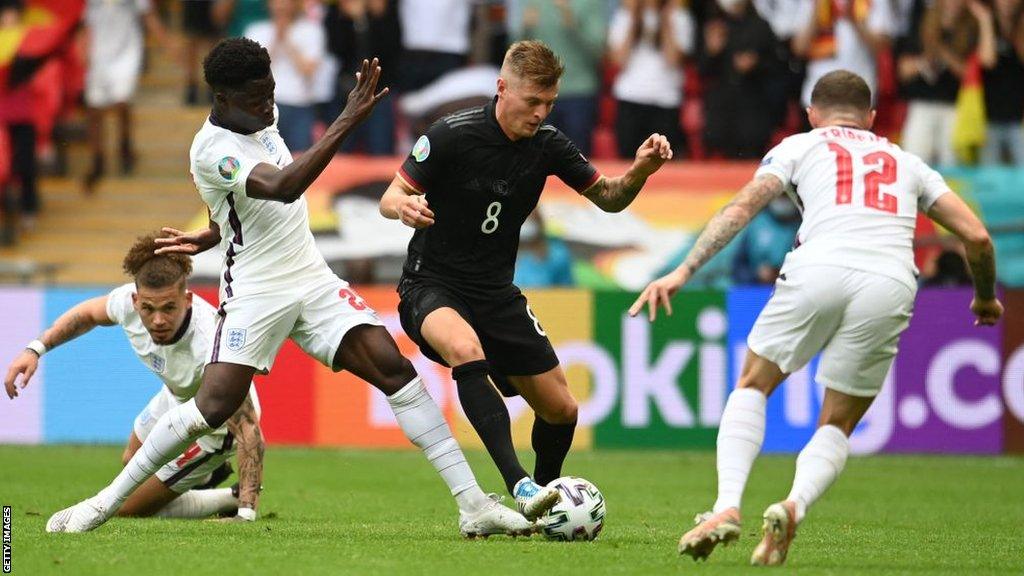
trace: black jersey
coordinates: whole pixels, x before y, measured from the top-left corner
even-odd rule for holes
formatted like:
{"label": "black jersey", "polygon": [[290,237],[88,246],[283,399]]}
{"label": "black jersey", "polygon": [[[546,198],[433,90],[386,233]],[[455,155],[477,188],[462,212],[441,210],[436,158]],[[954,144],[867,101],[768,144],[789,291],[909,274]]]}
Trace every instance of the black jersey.
{"label": "black jersey", "polygon": [[437,279],[456,288],[498,288],[511,286],[522,224],[536,206],[548,175],[555,175],[580,193],[598,181],[599,173],[565,135],[551,125],[543,125],[533,137],[512,141],[503,132],[495,117],[495,100],[485,106],[458,111],[434,123],[419,140],[398,173],[409,184],[424,194],[435,217],[434,225],[416,231],[410,243],[404,270],[405,277]]}

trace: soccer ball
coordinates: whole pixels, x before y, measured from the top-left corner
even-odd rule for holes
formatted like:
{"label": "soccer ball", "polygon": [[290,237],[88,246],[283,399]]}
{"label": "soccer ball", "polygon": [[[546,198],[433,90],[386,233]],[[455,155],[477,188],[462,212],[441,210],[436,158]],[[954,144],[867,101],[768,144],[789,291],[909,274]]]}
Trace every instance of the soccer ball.
{"label": "soccer ball", "polygon": [[580,477],[564,476],[553,481],[547,486],[557,489],[561,495],[561,501],[557,504],[541,519],[544,524],[543,533],[548,539],[562,541],[586,540],[590,541],[596,539],[603,527],[606,511],[604,497],[595,485]]}

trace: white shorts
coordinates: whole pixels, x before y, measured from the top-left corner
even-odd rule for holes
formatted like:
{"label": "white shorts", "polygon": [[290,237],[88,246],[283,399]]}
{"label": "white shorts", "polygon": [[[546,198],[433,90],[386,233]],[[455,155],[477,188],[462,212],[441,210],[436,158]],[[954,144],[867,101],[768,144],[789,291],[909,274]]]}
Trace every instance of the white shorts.
{"label": "white shorts", "polygon": [[878,394],[895,356],[899,337],[909,324],[916,292],[901,282],[886,276],[835,266],[803,266],[782,274],[776,283],[774,293],[756,321],[748,337],[748,347],[754,353],[775,363],[786,374],[799,370],[822,350],[816,378],[821,385],[852,396],[873,397]]}
{"label": "white shorts", "polygon": [[[233,436],[223,427],[198,439],[179,456],[163,466],[157,471],[156,476],[172,491],[181,494],[207,481],[211,473],[232,457],[235,452]],[[158,391],[136,418],[133,427],[135,435],[140,441],[144,441],[162,415],[180,403],[164,386]]]}
{"label": "white shorts", "polygon": [[134,95],[141,71],[142,58],[141,51],[136,54],[132,52],[102,66],[91,66],[86,74],[84,94],[85,103],[90,107],[101,108],[117,104],[130,102]]}
{"label": "white shorts", "polygon": [[279,349],[286,338],[291,338],[302,350],[328,368],[334,368],[333,361],[342,340],[349,330],[360,325],[383,325],[374,311],[343,281],[332,274],[322,274],[310,280],[298,280],[293,284],[275,291],[249,295],[237,290],[222,303],[217,329],[211,353],[210,363],[225,362],[255,367],[261,373],[268,373]]}

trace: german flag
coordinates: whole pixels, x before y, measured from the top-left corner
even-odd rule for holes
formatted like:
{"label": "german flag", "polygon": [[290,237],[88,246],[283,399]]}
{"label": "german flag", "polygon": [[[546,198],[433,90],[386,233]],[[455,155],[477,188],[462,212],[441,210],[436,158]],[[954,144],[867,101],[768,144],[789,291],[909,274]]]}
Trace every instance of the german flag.
{"label": "german flag", "polygon": [[75,31],[81,20],[84,8],[84,0],[25,0],[22,22],[16,26],[0,29],[0,91],[13,89],[31,79],[35,72],[50,58],[62,52],[72,40]]}
{"label": "german flag", "polygon": [[982,78],[982,68],[979,57],[976,53],[968,59],[962,79],[955,106],[956,116],[953,133],[953,148],[958,158],[963,162],[972,163],[976,161],[980,148],[984,145],[986,138],[986,114]]}

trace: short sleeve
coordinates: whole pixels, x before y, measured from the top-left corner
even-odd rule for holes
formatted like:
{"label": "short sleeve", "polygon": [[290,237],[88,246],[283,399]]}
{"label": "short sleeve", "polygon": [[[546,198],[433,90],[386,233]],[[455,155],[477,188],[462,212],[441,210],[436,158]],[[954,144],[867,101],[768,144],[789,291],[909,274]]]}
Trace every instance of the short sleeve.
{"label": "short sleeve", "polygon": [[674,37],[676,42],[684,53],[689,54],[693,53],[694,43],[694,24],[689,11],[679,7],[673,14],[672,20]]}
{"label": "short sleeve", "polygon": [[629,28],[631,24],[631,19],[627,10],[619,8],[615,13],[610,23],[608,41],[611,46],[616,46],[624,42],[628,34]]}
{"label": "short sleeve", "polygon": [[245,195],[246,182],[249,174],[256,165],[262,162],[262,160],[245,156],[239,147],[230,142],[228,138],[217,137],[201,149],[194,161],[193,172],[197,187],[203,190],[224,190],[240,195]]}
{"label": "short sleeve", "polygon": [[455,157],[457,140],[455,132],[443,119],[434,123],[415,143],[409,155],[398,171],[398,176],[419,192],[425,194],[440,183],[447,172],[449,168],[450,159]]}
{"label": "short sleeve", "polygon": [[918,204],[919,210],[926,213],[940,196],[952,191],[940,173],[928,166],[923,161],[918,160],[918,169],[920,185]]}
{"label": "short sleeve", "polygon": [[123,326],[126,322],[129,315],[133,312],[134,308],[132,300],[132,295],[135,290],[134,284],[129,283],[118,287],[111,291],[107,297],[106,308],[106,312],[109,318],[116,323]]}
{"label": "short sleeve", "polygon": [[599,180],[600,174],[596,169],[569,138],[560,131],[550,126],[544,126],[544,130],[550,129],[554,131],[551,140],[545,150],[545,156],[550,173],[556,176],[579,193],[582,193]]}
{"label": "short sleeve", "polygon": [[787,138],[770,150],[763,158],[755,174],[755,178],[765,174],[770,174],[779,178],[786,187],[792,186],[798,158],[798,142],[792,138]]}

